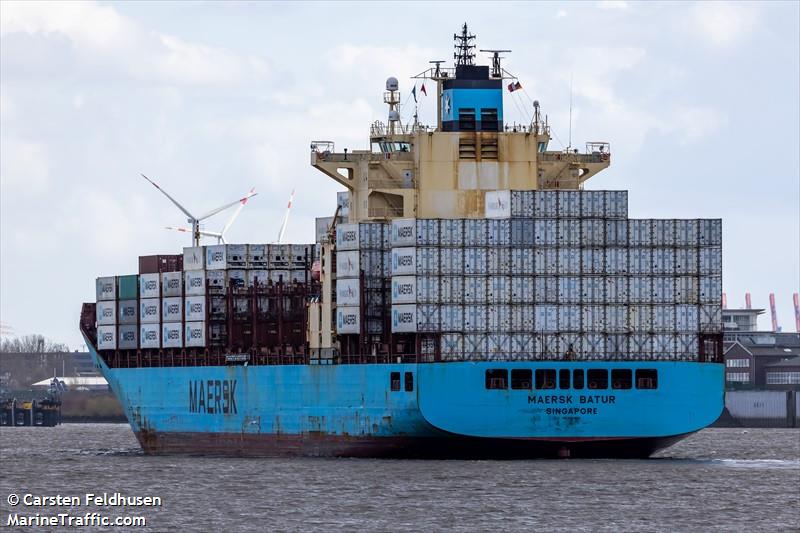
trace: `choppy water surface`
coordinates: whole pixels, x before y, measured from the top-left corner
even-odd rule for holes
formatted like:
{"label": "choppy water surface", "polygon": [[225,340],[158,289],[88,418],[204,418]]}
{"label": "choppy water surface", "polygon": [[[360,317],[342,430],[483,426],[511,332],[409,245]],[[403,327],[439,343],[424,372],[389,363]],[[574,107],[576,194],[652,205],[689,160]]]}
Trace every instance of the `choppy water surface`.
{"label": "choppy water surface", "polygon": [[[89,505],[73,508],[13,507],[20,514],[56,515],[60,511],[80,515],[97,511],[108,516],[143,515],[149,531],[235,531],[357,529],[404,531],[435,530],[472,531],[501,530],[576,531],[800,531],[800,429],[707,429],[648,460],[428,461],[329,459],[232,459],[143,456],[127,425],[68,424],[57,428],[0,428],[0,528],[5,530],[10,509],[8,493],[81,496],[88,492],[162,497],[163,507],[120,509]],[[100,531],[89,526],[80,531]]]}

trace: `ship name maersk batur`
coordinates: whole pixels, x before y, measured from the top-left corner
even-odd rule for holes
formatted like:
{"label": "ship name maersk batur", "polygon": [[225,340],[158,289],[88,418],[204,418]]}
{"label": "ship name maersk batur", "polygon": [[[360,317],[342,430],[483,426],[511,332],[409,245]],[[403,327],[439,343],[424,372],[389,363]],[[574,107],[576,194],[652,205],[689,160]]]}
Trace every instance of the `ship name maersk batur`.
{"label": "ship name maersk batur", "polygon": [[475,65],[474,39],[465,26],[455,38],[455,65],[449,68],[439,63],[416,77],[437,93],[437,127],[401,123],[397,79],[387,79],[388,123],[375,122],[370,129],[370,150],[336,151],[332,141],[311,142],[311,165],[347,189],[332,218],[319,219],[316,244],[224,244],[186,247],[182,254],[139,257],[139,274],[98,278],[96,302],[83,304],[80,326],[96,364],[119,399],[145,453],[241,456],[478,457],[645,457],[713,423],[723,408],[723,367],[721,363],[721,221],[709,219],[628,219],[626,191],[585,190],[586,181],[610,165],[610,145],[589,142],[585,149],[550,150],[550,128],[535,101],[530,125],[504,123],[503,98],[519,98],[521,83],[501,66],[501,51],[490,50],[491,66]]}

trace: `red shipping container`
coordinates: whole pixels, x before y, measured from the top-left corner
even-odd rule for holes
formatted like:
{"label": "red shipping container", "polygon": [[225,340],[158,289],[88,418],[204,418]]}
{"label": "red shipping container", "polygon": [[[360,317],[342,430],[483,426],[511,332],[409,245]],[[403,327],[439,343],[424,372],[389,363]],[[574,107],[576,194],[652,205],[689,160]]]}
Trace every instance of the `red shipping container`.
{"label": "red shipping container", "polygon": [[183,254],[176,255],[152,255],[139,257],[139,274],[173,272],[183,270]]}

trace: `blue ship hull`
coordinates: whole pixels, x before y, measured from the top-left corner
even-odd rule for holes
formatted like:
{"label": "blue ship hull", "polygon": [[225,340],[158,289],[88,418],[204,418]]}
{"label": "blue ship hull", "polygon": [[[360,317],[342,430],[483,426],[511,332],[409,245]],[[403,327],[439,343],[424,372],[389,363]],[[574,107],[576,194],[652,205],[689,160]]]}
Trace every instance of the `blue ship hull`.
{"label": "blue ship hull", "polygon": [[[679,362],[598,362],[512,361],[391,364],[295,365],[109,368],[87,342],[95,362],[119,400],[145,453],[250,456],[468,457],[645,457],[714,422],[723,409],[723,368],[722,364]],[[585,390],[492,390],[485,387],[486,369],[657,369],[658,388],[650,390],[625,389]],[[399,390],[392,390],[392,373],[398,373],[401,378]],[[410,373],[412,382],[406,388],[406,373]]]}

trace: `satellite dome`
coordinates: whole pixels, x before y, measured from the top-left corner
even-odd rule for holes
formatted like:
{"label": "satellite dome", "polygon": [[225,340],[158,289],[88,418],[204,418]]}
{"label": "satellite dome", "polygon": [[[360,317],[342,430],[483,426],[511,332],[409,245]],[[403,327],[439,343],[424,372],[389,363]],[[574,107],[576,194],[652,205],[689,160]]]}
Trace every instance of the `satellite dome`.
{"label": "satellite dome", "polygon": [[539,106],[540,105],[538,100],[534,100],[533,104],[534,108],[538,108]]}
{"label": "satellite dome", "polygon": [[386,81],[386,90],[391,91],[397,91],[399,86],[397,78],[393,77],[389,77]]}

